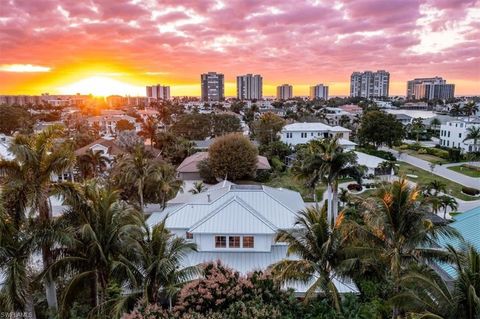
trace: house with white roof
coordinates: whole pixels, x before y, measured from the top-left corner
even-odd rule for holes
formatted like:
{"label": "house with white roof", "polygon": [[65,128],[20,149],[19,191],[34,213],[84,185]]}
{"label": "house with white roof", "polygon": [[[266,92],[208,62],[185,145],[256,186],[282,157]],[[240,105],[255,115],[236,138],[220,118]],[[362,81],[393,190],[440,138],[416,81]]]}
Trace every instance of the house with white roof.
{"label": "house with white roof", "polygon": [[332,126],[319,122],[313,123],[296,123],[285,125],[280,133],[281,137],[280,138],[282,142],[294,146],[300,144],[305,144],[314,139],[320,139],[339,136],[339,144],[348,150],[355,148],[356,143],[349,141],[349,137],[351,130],[338,126]]}
{"label": "house with white roof", "polygon": [[[189,253],[183,261],[184,267],[219,260],[224,264],[244,274],[257,270],[264,270],[274,263],[287,258],[294,259],[296,256],[287,256],[287,245],[283,243],[277,243],[274,239],[278,229],[293,229],[297,212],[306,207],[299,193],[291,190],[273,188],[261,185],[238,185],[228,182],[222,182],[211,187],[204,192],[194,195],[188,195],[182,194],[171,202],[163,211],[155,212],[148,218],[147,223],[150,228],[166,219],[166,227],[174,234],[179,237],[185,238],[196,244],[198,251]],[[337,279],[336,286],[342,292],[357,292],[356,288],[353,283]],[[298,283],[291,286],[299,293],[304,293],[308,287]]]}
{"label": "house with white roof", "polygon": [[116,128],[118,121],[127,121],[133,125],[134,129],[137,134],[141,129],[141,124],[137,123],[135,118],[128,115],[122,114],[118,115],[107,115],[93,116],[88,118],[87,121],[90,126],[97,125],[100,129],[100,134],[106,136],[110,135],[114,135],[118,133]]}

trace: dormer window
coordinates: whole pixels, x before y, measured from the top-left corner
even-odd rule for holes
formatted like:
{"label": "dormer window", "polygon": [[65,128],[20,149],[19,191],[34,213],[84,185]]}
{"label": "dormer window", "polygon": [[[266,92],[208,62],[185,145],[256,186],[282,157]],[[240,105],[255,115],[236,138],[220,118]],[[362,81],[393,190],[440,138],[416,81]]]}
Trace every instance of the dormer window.
{"label": "dormer window", "polygon": [[229,248],[240,248],[240,236],[229,236]]}
{"label": "dormer window", "polygon": [[254,236],[243,236],[243,248],[254,248]]}
{"label": "dormer window", "polygon": [[215,236],[215,248],[226,248],[226,236]]}

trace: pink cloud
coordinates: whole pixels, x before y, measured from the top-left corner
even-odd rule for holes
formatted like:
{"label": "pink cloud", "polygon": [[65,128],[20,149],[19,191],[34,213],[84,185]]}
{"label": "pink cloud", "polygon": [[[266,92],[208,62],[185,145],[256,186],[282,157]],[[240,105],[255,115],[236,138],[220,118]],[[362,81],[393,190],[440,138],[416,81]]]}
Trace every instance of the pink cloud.
{"label": "pink cloud", "polygon": [[[66,0],[12,0],[5,3],[0,15],[0,63],[32,63],[51,66],[81,63],[86,55],[108,56],[109,62],[126,63],[139,71],[166,70],[173,79],[196,82],[200,72],[213,70],[226,73],[227,81],[232,81],[235,75],[248,72],[262,73],[267,83],[291,82],[304,84],[320,82],[347,82],[352,71],[377,68],[389,70],[396,81],[403,81],[417,76],[436,75],[467,81],[479,81],[480,29],[478,21],[465,19],[471,9],[480,7],[478,0],[362,0],[321,1],[316,7],[309,1],[240,0],[222,1],[223,6],[213,0],[159,0],[153,5],[142,1],[136,4],[126,0],[90,0],[86,1]],[[431,33],[454,29],[463,40],[450,46],[426,48],[425,53],[416,53],[412,49],[422,43],[422,32],[429,26]],[[439,13],[427,26],[419,24],[426,16],[425,7]]]}

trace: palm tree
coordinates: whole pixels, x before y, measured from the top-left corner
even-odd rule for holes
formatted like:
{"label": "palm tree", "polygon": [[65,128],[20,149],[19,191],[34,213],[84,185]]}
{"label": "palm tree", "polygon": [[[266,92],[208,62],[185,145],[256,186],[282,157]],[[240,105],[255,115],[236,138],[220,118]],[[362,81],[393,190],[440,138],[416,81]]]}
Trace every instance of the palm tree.
{"label": "palm tree", "polygon": [[468,116],[468,120],[474,114],[479,111],[479,108],[474,101],[469,101],[464,105],[462,109],[461,109],[464,114]]}
{"label": "palm tree", "polygon": [[160,162],[156,159],[154,159],[151,153],[147,151],[143,145],[137,145],[133,154],[127,154],[119,158],[117,164],[114,168],[113,172],[114,182],[118,187],[128,190],[134,190],[136,196],[134,195],[135,199],[138,203],[141,213],[145,206],[145,197],[151,202],[159,203],[164,207],[167,201],[175,196],[184,183],[176,178],[175,171],[171,165]]}
{"label": "palm tree", "polygon": [[31,285],[33,280],[31,272],[29,269],[29,260],[32,253],[32,246],[27,225],[23,223],[18,224],[3,210],[3,206],[0,202],[0,272],[3,277],[3,282],[0,288],[0,306],[4,311],[15,312],[24,312],[28,311],[34,315],[33,300]]}
{"label": "palm tree", "polygon": [[[351,243],[350,251],[362,258],[369,257],[373,260],[386,264],[385,276],[390,277],[393,283],[393,291],[394,295],[401,293],[401,278],[412,264],[429,261],[444,257],[445,253],[436,249],[429,249],[433,247],[440,236],[448,238],[459,235],[454,229],[447,225],[435,225],[427,217],[428,208],[425,203],[419,201],[420,191],[416,188],[410,188],[406,179],[401,180],[387,184],[377,192],[374,197],[363,201],[360,207],[360,216],[362,217],[360,222],[350,220],[346,222],[345,228],[352,230],[348,232]],[[398,307],[393,308],[393,318],[398,318],[400,311]]]}
{"label": "palm tree", "polygon": [[159,124],[158,121],[157,117],[152,116],[148,116],[146,120],[142,123],[142,128],[140,132],[140,135],[146,138],[150,139],[150,146],[152,150],[154,146],[156,141],[156,136]]}
{"label": "palm tree", "polygon": [[199,275],[199,270],[196,266],[181,268],[182,261],[186,258],[188,253],[196,251],[196,244],[185,239],[176,236],[166,229],[166,218],[163,221],[152,228],[151,233],[145,242],[142,246],[141,255],[141,263],[144,275],[143,283],[144,299],[153,304],[159,302],[161,295],[168,297],[170,309],[172,306],[172,299],[175,295],[186,282],[193,279]]}
{"label": "palm tree", "polygon": [[287,255],[294,255],[299,258],[292,260],[286,259],[278,262],[272,266],[272,273],[280,280],[284,282],[292,281],[299,281],[310,285],[305,294],[305,300],[309,300],[317,294],[319,290],[323,292],[337,311],[340,311],[340,297],[334,282],[335,273],[340,264],[342,252],[342,238],[339,230],[341,218],[332,228],[329,223],[325,206],[321,209],[310,207],[298,213],[293,229],[287,230],[279,230],[275,238],[276,242],[288,243]]}
{"label": "palm tree", "polygon": [[458,208],[458,203],[455,198],[447,195],[443,195],[445,196],[441,196],[441,208],[445,209],[444,210],[444,213],[443,218],[446,219],[446,217],[447,209],[450,208],[452,212],[453,211],[456,211]]}
{"label": "palm tree", "polygon": [[462,109],[460,105],[459,104],[455,104],[451,107],[450,111],[450,115],[455,116],[460,116],[462,113]]}
{"label": "palm tree", "polygon": [[480,139],[480,126],[471,126],[467,128],[467,134],[464,140],[462,141],[472,140],[473,142],[473,151],[477,151],[477,148],[478,142]]}
{"label": "palm tree", "polygon": [[328,202],[328,217],[329,221],[333,221],[337,217],[338,211],[338,179],[343,176],[350,176],[360,180],[362,173],[356,162],[356,154],[353,152],[344,152],[338,141],[338,137],[333,138],[328,138],[321,140],[313,140],[308,143],[304,152],[296,162],[293,168],[295,173],[299,176],[308,180],[307,183],[310,187],[314,188],[319,181],[323,181],[327,184]]}
{"label": "palm tree", "polygon": [[[4,176],[4,185],[6,189],[12,190],[17,194],[16,199],[21,207],[30,209],[29,215],[38,215],[40,224],[47,224],[52,218],[51,205],[48,198],[59,184],[52,182],[52,177],[72,168],[75,158],[72,149],[66,146],[56,148],[53,140],[63,135],[63,128],[56,126],[51,126],[40,133],[32,136],[17,135],[11,145],[9,151],[14,155],[15,159],[10,161],[0,160],[0,175]],[[57,300],[55,284],[51,276],[46,276],[44,280],[48,305],[52,310],[57,310]],[[51,251],[51,243],[43,242],[41,248],[44,267],[48,268],[54,260]]]}
{"label": "palm tree", "polygon": [[425,130],[425,126],[423,123],[423,119],[421,118],[414,118],[412,121],[410,128],[410,131],[415,134],[416,138],[416,142],[418,143],[420,135]]}
{"label": "palm tree", "polygon": [[107,290],[111,283],[115,282],[127,288],[131,289],[138,286],[141,275],[134,267],[136,252],[140,250],[142,240],[144,236],[143,223],[143,216],[137,211],[120,200],[119,193],[91,181],[80,187],[73,187],[70,192],[65,194],[65,203],[68,207],[67,211],[58,221],[56,227],[63,228],[69,239],[61,249],[60,257],[47,269],[46,273],[63,275],[69,274],[69,280],[62,295],[61,304],[61,315],[65,314],[78,294],[85,291],[90,292],[93,312],[97,311],[97,315],[104,310],[107,303]]}
{"label": "palm tree", "polygon": [[[423,192],[425,196],[432,196],[430,195],[436,196],[441,192],[445,193],[446,191],[446,184],[438,180],[434,180],[430,182],[423,187]],[[433,190],[433,195],[432,193]]]}
{"label": "palm tree", "polygon": [[456,275],[452,282],[447,284],[436,272],[429,268],[425,267],[407,273],[402,279],[403,286],[406,287],[403,292],[392,299],[394,303],[401,306],[413,314],[418,314],[422,318],[438,318],[453,319],[462,318],[475,319],[480,317],[480,253],[471,245],[462,244],[461,249],[456,249],[452,246],[447,246],[447,251],[451,262],[456,271]]}
{"label": "palm tree", "polygon": [[94,178],[100,174],[107,169],[108,165],[111,161],[107,156],[103,155],[103,151],[94,151],[90,148],[86,153],[78,157],[77,164],[82,172],[83,178],[85,178],[90,175],[90,171]]}
{"label": "palm tree", "polygon": [[189,190],[190,193],[194,194],[198,194],[204,191],[205,191],[206,188],[204,183],[202,182],[194,182],[192,189]]}

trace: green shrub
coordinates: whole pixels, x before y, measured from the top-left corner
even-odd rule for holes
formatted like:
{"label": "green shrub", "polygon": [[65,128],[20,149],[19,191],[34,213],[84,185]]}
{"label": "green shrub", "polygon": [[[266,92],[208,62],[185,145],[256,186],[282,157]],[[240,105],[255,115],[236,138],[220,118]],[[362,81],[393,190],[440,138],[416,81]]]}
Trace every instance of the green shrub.
{"label": "green shrub", "polygon": [[424,148],[422,148],[418,150],[418,154],[427,154],[428,153],[426,149]]}
{"label": "green shrub", "polygon": [[480,190],[474,188],[468,187],[462,187],[462,192],[468,195],[472,196],[476,196],[480,194]]}
{"label": "green shrub", "polygon": [[412,143],[414,144],[409,144],[408,146],[408,150],[409,149],[417,151],[422,148],[422,145],[419,143]]}
{"label": "green shrub", "polygon": [[431,155],[442,158],[443,159],[449,159],[449,152],[441,149],[435,148],[427,148],[426,151],[429,155]]}
{"label": "green shrub", "polygon": [[409,145],[407,144],[403,144],[398,147],[402,150],[404,150],[409,149]]}

